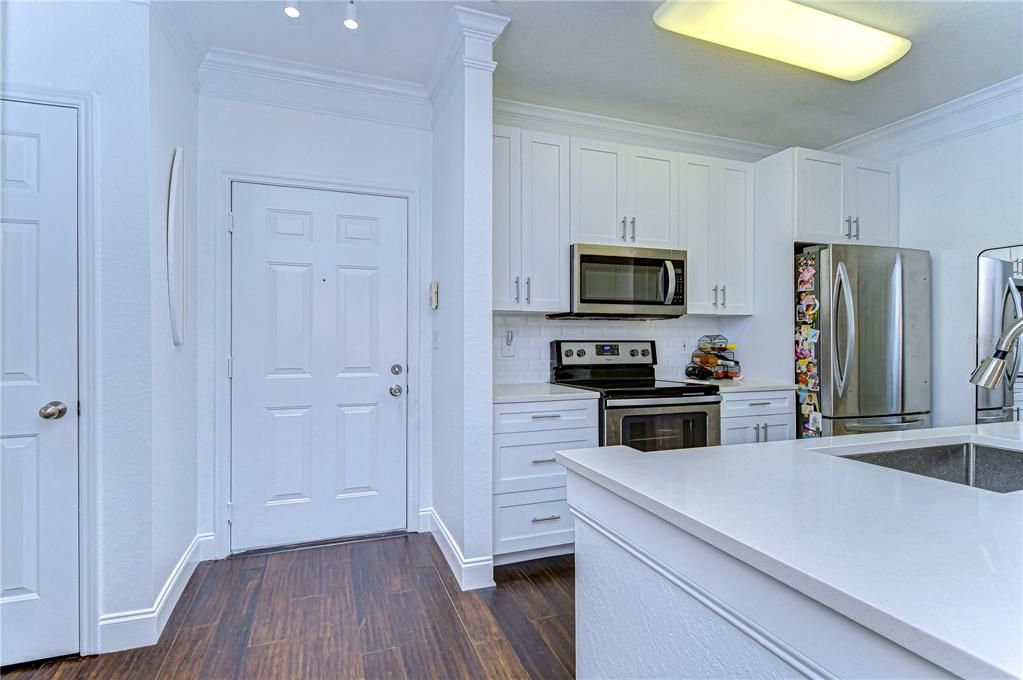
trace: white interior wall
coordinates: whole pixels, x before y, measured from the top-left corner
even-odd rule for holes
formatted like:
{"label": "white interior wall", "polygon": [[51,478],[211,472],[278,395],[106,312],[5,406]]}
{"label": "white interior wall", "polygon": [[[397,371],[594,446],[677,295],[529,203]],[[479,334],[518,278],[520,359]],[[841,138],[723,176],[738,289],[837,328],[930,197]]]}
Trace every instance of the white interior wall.
{"label": "white interior wall", "polygon": [[837,151],[899,163],[900,246],[930,250],[932,269],[932,414],[935,427],[974,423],[975,388],[967,381],[976,363],[976,259],[981,250],[1023,242],[1023,77],[1018,77],[909,119],[839,145]]}
{"label": "white interior wall", "polygon": [[[199,105],[199,227],[197,237],[198,288],[204,292],[197,301],[199,355],[199,462],[200,531],[215,531],[214,512],[216,474],[214,450],[216,401],[215,386],[227,378],[217,372],[216,327],[227,318],[217,319],[217,270],[224,267],[217,259],[217,232],[227,225],[222,214],[223,173],[241,173],[406,190],[418,194],[418,213],[410,216],[410,228],[418,224],[421,278],[415,287],[424,294],[416,301],[424,306],[430,273],[431,229],[433,211],[431,203],[432,139],[429,130],[307,110],[201,94]],[[410,437],[418,437],[420,445],[420,506],[429,507],[431,486],[429,394],[420,395],[420,413],[410,415]],[[429,358],[431,315],[423,312],[420,338],[425,360],[409,355],[410,371],[418,371],[422,386],[428,387],[431,369]],[[276,82],[266,78],[264,87],[274,89]]]}
{"label": "white interior wall", "polygon": [[83,414],[93,419],[98,430],[98,449],[94,453],[100,491],[98,556],[100,613],[111,613],[152,607],[154,599],[152,496],[152,464],[153,364],[151,358],[151,262],[149,218],[149,7],[141,3],[77,2],[33,3],[4,3],[3,48],[3,84],[8,87],[27,86],[92,94],[95,104],[95,243],[82,243],[83,257],[94,259],[99,314],[95,321],[97,348],[94,367],[99,385],[99,403],[83,402]]}
{"label": "white interior wall", "polygon": [[[150,195],[150,282],[152,401],[152,497],[153,591],[158,592],[195,536],[197,527],[196,382],[196,305],[195,232],[198,141],[198,97],[195,85],[194,64],[180,51],[154,9],[150,25]],[[167,295],[166,222],[171,162],[176,145],[182,147],[184,154],[183,174],[186,215],[184,220],[186,277],[183,344],[175,347],[171,337]]]}

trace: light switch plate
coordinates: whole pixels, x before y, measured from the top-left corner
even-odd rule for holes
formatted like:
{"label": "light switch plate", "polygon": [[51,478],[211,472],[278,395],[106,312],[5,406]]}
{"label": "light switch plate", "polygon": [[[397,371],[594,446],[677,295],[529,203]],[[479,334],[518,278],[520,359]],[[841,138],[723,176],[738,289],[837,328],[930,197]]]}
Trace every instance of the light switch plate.
{"label": "light switch plate", "polygon": [[506,358],[510,358],[515,356],[514,333],[507,329],[501,341],[501,357]]}

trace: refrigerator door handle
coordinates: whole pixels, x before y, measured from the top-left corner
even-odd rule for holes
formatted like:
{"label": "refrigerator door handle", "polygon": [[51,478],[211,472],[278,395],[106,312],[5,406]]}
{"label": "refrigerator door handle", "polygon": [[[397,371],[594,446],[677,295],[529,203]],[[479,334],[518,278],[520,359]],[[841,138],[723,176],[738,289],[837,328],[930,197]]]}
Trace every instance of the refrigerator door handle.
{"label": "refrigerator door handle", "polygon": [[912,429],[921,422],[924,418],[915,418],[913,419],[907,419],[897,423],[876,424],[862,423],[847,423],[844,428],[851,432],[860,432],[864,433],[892,431],[899,431]]}
{"label": "refrigerator door handle", "polygon": [[[1004,309],[1004,302],[1012,301],[1015,308],[1015,315],[1016,319],[1023,318],[1023,301],[1013,278],[1009,277],[1007,280],[1003,307]],[[1004,378],[1010,391],[1012,390],[1017,376],[1020,372],[1021,360],[1023,360],[1023,351],[1021,351],[1020,343],[1016,343],[1015,350],[1015,360],[1008,366]]]}
{"label": "refrigerator door handle", "polygon": [[[832,365],[837,384],[837,397],[844,397],[847,389],[850,366],[854,352],[856,337],[856,322],[851,289],[847,270],[844,262],[840,262],[837,267],[836,283],[833,291],[832,308]],[[848,329],[844,357],[840,362],[838,358],[839,352],[836,329],[838,300],[840,292],[844,301],[846,318]]]}

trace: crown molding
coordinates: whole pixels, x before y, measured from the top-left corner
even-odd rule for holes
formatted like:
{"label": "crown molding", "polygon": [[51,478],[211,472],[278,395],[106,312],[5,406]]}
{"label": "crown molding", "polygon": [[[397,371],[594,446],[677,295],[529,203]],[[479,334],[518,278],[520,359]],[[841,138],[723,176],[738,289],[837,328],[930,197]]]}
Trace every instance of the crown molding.
{"label": "crown molding", "polygon": [[635,122],[592,114],[504,99],[494,99],[494,123],[572,136],[582,136],[614,142],[619,142],[750,162],[758,160],[780,151],[780,147],[690,131]]}
{"label": "crown molding", "polygon": [[438,109],[442,109],[457,79],[452,76],[457,67],[474,69],[493,72],[498,64],[492,59],[492,43],[501,35],[511,18],[460,6],[453,6],[442,47],[426,87],[430,99]]}
{"label": "crown molding", "polygon": [[498,38],[510,22],[510,18],[478,10],[456,5],[453,9],[453,14],[465,37],[473,37],[488,40],[492,42]]}
{"label": "crown molding", "polygon": [[199,67],[200,94],[204,95],[271,105],[423,129],[430,129],[432,105],[424,87],[414,82],[376,77],[325,67],[218,48],[209,51]]}
{"label": "crown molding", "polygon": [[924,150],[1018,121],[1023,120],[1023,75],[1012,78],[828,147],[826,151],[863,156],[883,160],[896,160]]}

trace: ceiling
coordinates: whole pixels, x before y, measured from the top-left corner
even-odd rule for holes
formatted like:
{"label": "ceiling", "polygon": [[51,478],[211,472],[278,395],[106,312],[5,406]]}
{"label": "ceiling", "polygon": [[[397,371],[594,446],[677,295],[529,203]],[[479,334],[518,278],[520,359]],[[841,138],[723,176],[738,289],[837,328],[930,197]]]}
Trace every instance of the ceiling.
{"label": "ceiling", "polygon": [[[495,96],[775,145],[822,148],[1023,73],[1023,0],[869,1],[802,0],[806,4],[912,39],[913,47],[902,60],[866,80],[852,83],[663,31],[651,21],[659,2],[633,1],[500,1],[459,3],[512,18],[496,47]],[[260,2],[167,2],[200,50],[220,47],[384,77],[426,83],[443,36],[451,2],[359,0],[360,29],[351,32],[342,27],[344,2],[303,2],[301,20],[287,20],[279,0]]]}

